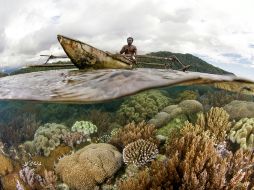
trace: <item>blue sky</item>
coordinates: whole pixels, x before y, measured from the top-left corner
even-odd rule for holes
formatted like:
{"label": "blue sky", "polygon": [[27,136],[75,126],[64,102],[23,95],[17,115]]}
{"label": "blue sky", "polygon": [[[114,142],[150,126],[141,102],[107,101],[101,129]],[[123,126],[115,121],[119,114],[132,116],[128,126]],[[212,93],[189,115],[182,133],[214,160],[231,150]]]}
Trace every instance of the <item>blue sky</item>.
{"label": "blue sky", "polygon": [[39,63],[44,61],[40,59],[40,54],[56,54],[60,55],[64,53],[57,41],[56,35],[61,34],[82,40],[101,49],[117,53],[126,41],[126,37],[133,36],[135,45],[138,47],[138,53],[142,54],[154,51],[167,51],[183,53],[190,53],[196,55],[214,65],[244,77],[250,78],[254,80],[254,25],[253,23],[254,13],[253,9],[254,5],[254,0],[178,0],[129,0],[128,2],[116,0],[92,0],[75,1],[63,0],[0,0],[0,70],[6,67],[12,67]]}

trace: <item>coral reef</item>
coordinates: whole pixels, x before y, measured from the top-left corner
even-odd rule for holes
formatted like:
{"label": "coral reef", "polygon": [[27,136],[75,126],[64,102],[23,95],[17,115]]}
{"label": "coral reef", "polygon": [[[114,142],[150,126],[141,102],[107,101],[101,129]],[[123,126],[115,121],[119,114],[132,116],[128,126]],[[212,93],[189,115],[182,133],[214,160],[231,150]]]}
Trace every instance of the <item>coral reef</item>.
{"label": "coral reef", "polygon": [[60,145],[62,136],[69,132],[68,128],[65,126],[60,124],[52,123],[48,123],[44,125],[39,127],[35,133],[33,142],[36,149],[37,153],[41,153],[46,156],[49,156],[50,152]]}
{"label": "coral reef", "polygon": [[229,135],[229,139],[234,143],[238,143],[239,144],[241,148],[246,149],[253,150],[254,146],[254,118],[244,118],[240,120],[231,128]]}
{"label": "coral reef", "polygon": [[117,116],[120,122],[120,123],[125,124],[132,122],[132,121],[137,122],[141,122],[141,121],[150,119],[161,110],[165,107],[169,105],[172,101],[171,99],[164,95],[161,91],[157,90],[152,90],[145,92],[135,95],[124,101],[120,108],[117,112]]}
{"label": "coral reef", "polygon": [[235,100],[224,106],[224,108],[228,113],[229,114],[231,119],[234,119],[239,120],[243,118],[254,118],[254,102],[242,101]]}
{"label": "coral reef", "polygon": [[114,134],[109,142],[120,149],[124,148],[126,145],[139,139],[142,139],[147,140],[156,144],[158,144],[159,143],[157,139],[156,138],[156,130],[155,126],[151,124],[147,124],[143,121],[144,122],[140,122],[136,126],[134,122],[128,124],[122,128],[119,129],[116,134]]}
{"label": "coral reef", "polygon": [[13,165],[10,159],[6,156],[1,153],[0,154],[0,176],[4,176],[13,171]]}
{"label": "coral reef", "polygon": [[138,140],[133,142],[127,145],[123,150],[123,160],[125,164],[133,164],[136,166],[142,166],[150,162],[154,159],[155,159],[158,153],[159,153],[158,148],[155,144],[149,141],[143,140],[144,139],[140,139]]}
{"label": "coral reef", "polygon": [[177,102],[180,102],[184,100],[195,100],[199,97],[199,93],[195,91],[189,90],[185,90],[177,94]]}
{"label": "coral reef", "polygon": [[252,177],[254,173],[252,169],[254,160],[253,153],[240,150],[235,153],[230,152],[224,159],[217,151],[214,141],[208,137],[203,135],[196,135],[191,133],[187,133],[180,138],[176,138],[172,146],[167,146],[167,160],[163,161],[153,161],[150,167],[141,171],[133,177],[128,178],[119,182],[118,188],[122,190],[133,189],[141,190],[142,189],[216,189],[220,190],[243,189],[249,189],[253,188]]}
{"label": "coral reef", "polygon": [[91,144],[81,149],[75,153],[68,156],[62,157],[56,165],[55,171],[59,174],[63,181],[65,183],[71,188],[79,190],[94,189],[98,186],[97,185],[102,183],[108,178],[114,175],[115,172],[121,167],[122,163],[122,154],[113,146],[108,144],[101,143],[97,144]]}
{"label": "coral reef", "polygon": [[203,107],[202,104],[195,100],[185,100],[176,105],[171,105],[166,107],[160,112],[156,115],[155,115],[153,119],[152,119],[147,122],[153,124],[158,128],[159,128],[166,124],[170,122],[170,120],[171,120],[179,115],[183,114],[187,117],[191,119],[193,114],[196,115],[196,113],[203,111]]}
{"label": "coral reef", "polygon": [[72,127],[71,129],[73,132],[77,132],[82,133],[85,135],[90,136],[92,134],[97,132],[97,126],[92,123],[93,122],[85,121],[76,121]]}
{"label": "coral reef", "polygon": [[75,146],[87,141],[89,137],[86,135],[83,134],[85,133],[77,132],[69,132],[64,134],[63,134],[61,138],[65,144],[73,148],[75,147]]}
{"label": "coral reef", "polygon": [[180,131],[182,134],[190,132],[194,134],[200,134],[204,133],[218,143],[223,142],[225,139],[229,131],[231,126],[231,122],[229,120],[229,116],[226,111],[222,108],[215,107],[215,108],[212,107],[206,114],[202,113],[198,114],[198,117],[196,122],[195,125],[192,124],[188,122],[187,121],[183,127]]}

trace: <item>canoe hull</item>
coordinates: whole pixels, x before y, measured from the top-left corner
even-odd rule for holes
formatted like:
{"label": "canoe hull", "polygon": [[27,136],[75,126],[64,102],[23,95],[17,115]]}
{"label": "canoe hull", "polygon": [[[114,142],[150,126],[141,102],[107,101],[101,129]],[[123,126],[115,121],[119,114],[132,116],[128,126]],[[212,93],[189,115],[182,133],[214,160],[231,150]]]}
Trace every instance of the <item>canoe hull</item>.
{"label": "canoe hull", "polygon": [[63,48],[68,57],[69,57],[74,65],[80,69],[94,68],[95,69],[103,69],[107,68],[116,69],[131,69],[132,67],[132,62],[129,60],[124,58],[118,59],[103,51],[93,47],[83,42],[76,40],[60,35],[57,36],[59,42]]}

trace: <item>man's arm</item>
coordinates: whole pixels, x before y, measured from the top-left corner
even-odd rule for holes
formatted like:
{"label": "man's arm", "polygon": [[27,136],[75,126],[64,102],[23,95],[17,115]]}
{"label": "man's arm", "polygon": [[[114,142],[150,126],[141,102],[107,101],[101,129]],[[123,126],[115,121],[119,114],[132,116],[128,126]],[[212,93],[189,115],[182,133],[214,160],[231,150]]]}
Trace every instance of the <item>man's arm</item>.
{"label": "man's arm", "polygon": [[135,45],[134,48],[134,55],[137,55],[137,49]]}
{"label": "man's arm", "polygon": [[120,51],[120,54],[123,54],[125,51],[125,47],[124,45]]}

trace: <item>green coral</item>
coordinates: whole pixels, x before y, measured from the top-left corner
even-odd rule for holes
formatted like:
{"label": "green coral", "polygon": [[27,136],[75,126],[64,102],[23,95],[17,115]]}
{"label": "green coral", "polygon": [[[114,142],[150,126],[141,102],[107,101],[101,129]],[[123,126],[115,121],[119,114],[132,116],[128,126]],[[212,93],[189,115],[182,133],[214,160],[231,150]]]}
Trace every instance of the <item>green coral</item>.
{"label": "green coral", "polygon": [[93,122],[87,121],[76,121],[72,127],[71,130],[74,132],[79,132],[89,136],[92,134],[97,132],[97,126],[92,123]]}
{"label": "green coral", "polygon": [[37,153],[41,153],[42,152],[44,156],[49,156],[50,152],[55,149],[59,144],[60,146],[62,136],[69,132],[68,128],[65,126],[61,124],[52,123],[48,123],[44,125],[39,127],[36,131],[34,136],[34,140],[33,140],[35,148]]}
{"label": "green coral", "polygon": [[180,127],[184,126],[185,121],[189,120],[188,119],[186,115],[182,114],[180,115],[179,115],[173,119],[165,126],[157,130],[157,135],[169,136],[169,133],[170,135],[172,129],[177,128],[182,128]]}
{"label": "green coral", "polygon": [[161,91],[157,90],[149,90],[151,91],[144,92],[133,96],[127,100],[123,102],[123,103],[120,107],[120,108],[117,112],[117,117],[124,123],[128,123],[133,121],[137,122],[141,122],[141,121],[150,119],[162,109],[167,106],[172,102],[172,100],[163,94]]}
{"label": "green coral", "polygon": [[229,135],[229,139],[234,143],[238,143],[239,144],[241,148],[246,149],[253,150],[254,146],[254,118],[243,118],[237,122],[231,130]]}
{"label": "green coral", "polygon": [[177,102],[178,101],[179,102],[185,100],[194,100],[198,99],[199,95],[199,93],[191,90],[186,90],[178,94]]}

